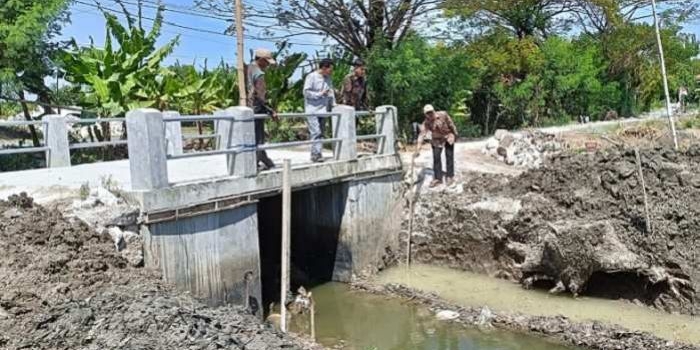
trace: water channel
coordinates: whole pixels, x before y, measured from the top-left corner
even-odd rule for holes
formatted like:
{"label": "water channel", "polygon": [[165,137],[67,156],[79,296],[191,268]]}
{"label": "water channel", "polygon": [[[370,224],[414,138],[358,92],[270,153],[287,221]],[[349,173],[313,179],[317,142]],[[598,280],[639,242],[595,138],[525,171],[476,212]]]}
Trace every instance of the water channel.
{"label": "water channel", "polygon": [[[437,320],[434,314],[425,308],[398,300],[356,291],[343,284],[329,283],[312,289],[316,303],[316,335],[319,342],[329,348],[353,350],[565,350],[572,350],[577,348],[563,346],[532,336],[493,330],[485,331]],[[700,320],[695,316],[673,315],[624,302],[586,298],[574,299],[568,296],[553,296],[543,292],[524,290],[517,284],[480,275],[432,266],[413,266],[410,271],[400,268],[391,269],[376,277],[376,283],[398,283],[437,294],[448,301],[459,305],[479,307],[486,305],[495,310],[502,310],[537,315],[563,315],[578,321],[595,319],[603,322],[619,324],[631,329],[650,332],[662,338],[700,345]],[[308,333],[308,320],[294,320],[291,329],[298,333]]]}
{"label": "water channel", "polygon": [[[313,294],[317,305],[316,328],[317,341],[327,347],[351,350],[569,350],[573,349],[549,342],[535,337],[519,334],[497,331],[484,332],[443,321],[438,321],[432,313],[427,309],[398,300],[351,290],[346,284],[330,283],[314,289]],[[293,322],[293,330],[298,332],[305,322]]]}

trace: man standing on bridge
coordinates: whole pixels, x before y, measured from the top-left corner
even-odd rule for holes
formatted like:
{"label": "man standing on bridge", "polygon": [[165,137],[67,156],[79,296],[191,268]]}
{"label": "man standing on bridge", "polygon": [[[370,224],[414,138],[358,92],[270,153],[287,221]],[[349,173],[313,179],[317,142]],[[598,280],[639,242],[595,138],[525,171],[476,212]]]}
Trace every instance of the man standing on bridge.
{"label": "man standing on bridge", "polygon": [[342,100],[342,104],[354,107],[356,111],[367,111],[369,105],[366,84],[366,72],[365,63],[360,59],[356,59],[353,64],[353,71],[345,77],[341,92]]}
{"label": "man standing on bridge", "polygon": [[[254,62],[248,65],[246,77],[247,97],[247,106],[253,109],[254,114],[267,114],[273,118],[273,120],[278,121],[278,117],[276,112],[269,104],[267,100],[267,92],[265,78],[265,72],[268,67],[276,63],[271,51],[264,49],[259,49],[254,52],[255,57]],[[265,143],[265,120],[256,118],[255,123],[256,145],[261,145]],[[267,170],[275,167],[274,163],[268,156],[264,150],[262,151],[257,151],[257,159],[258,163],[263,163],[259,166],[261,170]]]}
{"label": "man standing on bridge", "polygon": [[[331,77],[333,70],[333,61],[330,59],[324,59],[320,61],[318,70],[307,75],[303,90],[305,101],[305,113],[312,116],[307,117],[308,128],[311,140],[320,141],[323,135],[325,118],[314,116],[315,113],[330,113],[336,104],[335,94]],[[322,142],[317,142],[312,145],[311,156],[311,160],[318,163],[323,162],[322,149]]]}
{"label": "man standing on bridge", "polygon": [[418,138],[416,150],[414,157],[418,157],[427,132],[431,132],[432,135],[431,142],[433,153],[433,163],[434,179],[430,185],[431,189],[441,184],[443,179],[442,160],[442,151],[445,150],[447,172],[446,185],[451,186],[454,181],[454,145],[458,134],[454,123],[449,115],[444,111],[436,111],[432,105],[426,105],[424,108],[425,119],[420,128],[420,134]]}

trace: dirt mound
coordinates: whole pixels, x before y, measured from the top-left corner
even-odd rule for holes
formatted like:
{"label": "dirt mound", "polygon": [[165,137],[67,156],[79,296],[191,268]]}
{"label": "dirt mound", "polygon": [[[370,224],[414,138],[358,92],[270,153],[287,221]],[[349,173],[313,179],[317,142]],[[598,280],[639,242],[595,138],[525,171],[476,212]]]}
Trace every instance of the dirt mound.
{"label": "dirt mound", "polygon": [[[557,155],[543,168],[529,171],[516,178],[506,179],[492,175],[475,175],[466,183],[463,195],[432,193],[425,195],[417,207],[414,256],[416,260],[426,263],[437,263],[521,281],[526,287],[547,288],[554,292],[593,295],[617,299],[621,298],[671,311],[693,314],[700,312],[697,293],[700,289],[700,235],[700,208],[696,204],[700,199],[700,147],[696,146],[682,152],[664,149],[650,149],[639,152],[649,209],[647,217],[644,201],[644,191],[634,150],[613,149],[593,154]],[[647,233],[647,219],[652,231]]]}
{"label": "dirt mound", "polygon": [[115,251],[113,242],[108,235],[99,235],[80,222],[67,220],[58,211],[50,211],[32,204],[28,196],[12,196],[10,202],[0,201],[0,249],[3,253],[0,257],[0,348],[19,349],[269,349],[289,348],[293,349],[310,348],[261,326],[258,320],[229,307],[209,308],[187,294],[174,291],[150,270],[132,267]]}

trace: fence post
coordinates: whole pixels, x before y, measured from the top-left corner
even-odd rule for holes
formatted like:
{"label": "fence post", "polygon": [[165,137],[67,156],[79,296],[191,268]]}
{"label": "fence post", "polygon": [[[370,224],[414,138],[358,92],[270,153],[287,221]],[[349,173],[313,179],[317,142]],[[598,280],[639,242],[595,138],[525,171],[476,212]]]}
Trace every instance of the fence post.
{"label": "fence post", "polygon": [[376,133],[385,136],[378,140],[378,154],[396,154],[396,137],[397,115],[397,108],[393,106],[381,106],[376,109],[375,115],[376,127]]}
{"label": "fence post", "polygon": [[46,133],[44,136],[45,140],[45,145],[49,148],[46,154],[47,167],[53,168],[62,167],[69,167],[71,164],[69,144],[68,133],[68,127],[66,123],[66,118],[60,115],[48,115],[43,119],[47,122]]}
{"label": "fence post", "polygon": [[[165,128],[167,147],[167,155],[170,156],[183,155],[183,144],[181,122],[165,122]],[[170,118],[176,118],[181,116],[177,111],[165,111],[163,114],[165,119]]]}
{"label": "fence post", "polygon": [[128,151],[131,179],[131,186],[133,190],[150,190],[168,187],[167,158],[165,128],[163,124],[163,115],[160,111],[153,109],[137,109],[127,113],[126,118]]}
{"label": "fence post", "polygon": [[332,116],[332,124],[333,138],[337,138],[342,139],[342,142],[334,144],[334,155],[336,160],[353,160],[357,158],[357,148],[356,121],[355,108],[350,106],[342,105],[338,105],[333,109],[333,113],[339,114]]}
{"label": "fence post", "polygon": [[224,114],[233,117],[219,124],[219,130],[223,146],[227,149],[243,147],[246,152],[227,154],[227,162],[230,176],[251,177],[257,175],[257,158],[255,150],[256,144],[255,123],[253,109],[239,106],[228,108]]}

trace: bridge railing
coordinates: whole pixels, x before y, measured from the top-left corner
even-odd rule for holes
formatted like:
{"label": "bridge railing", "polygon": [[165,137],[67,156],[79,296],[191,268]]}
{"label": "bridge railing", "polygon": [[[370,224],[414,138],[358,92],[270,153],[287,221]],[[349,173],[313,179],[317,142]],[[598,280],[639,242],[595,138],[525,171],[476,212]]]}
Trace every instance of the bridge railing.
{"label": "bridge railing", "polygon": [[[140,109],[129,112],[126,117],[132,189],[137,190],[147,190],[169,186],[167,164],[168,159],[176,159],[226,154],[228,175],[248,178],[258,174],[256,151],[296,147],[318,143],[333,144],[334,159],[338,161],[349,161],[357,159],[357,140],[378,140],[377,155],[396,154],[396,108],[392,106],[382,106],[371,112],[357,112],[352,107],[341,105],[329,113],[290,113],[280,114],[279,118],[303,118],[312,116],[331,119],[332,138],[317,140],[271,143],[256,145],[255,121],[270,118],[266,115],[254,115],[252,109],[245,107],[234,107],[204,116],[181,116],[175,112],[162,112],[151,109]],[[215,121],[215,134],[204,136],[217,139],[216,150],[184,153],[182,145],[183,136],[181,122]],[[376,119],[376,134],[358,136],[356,130],[356,118],[372,116]],[[197,139],[201,136],[190,136]]]}

